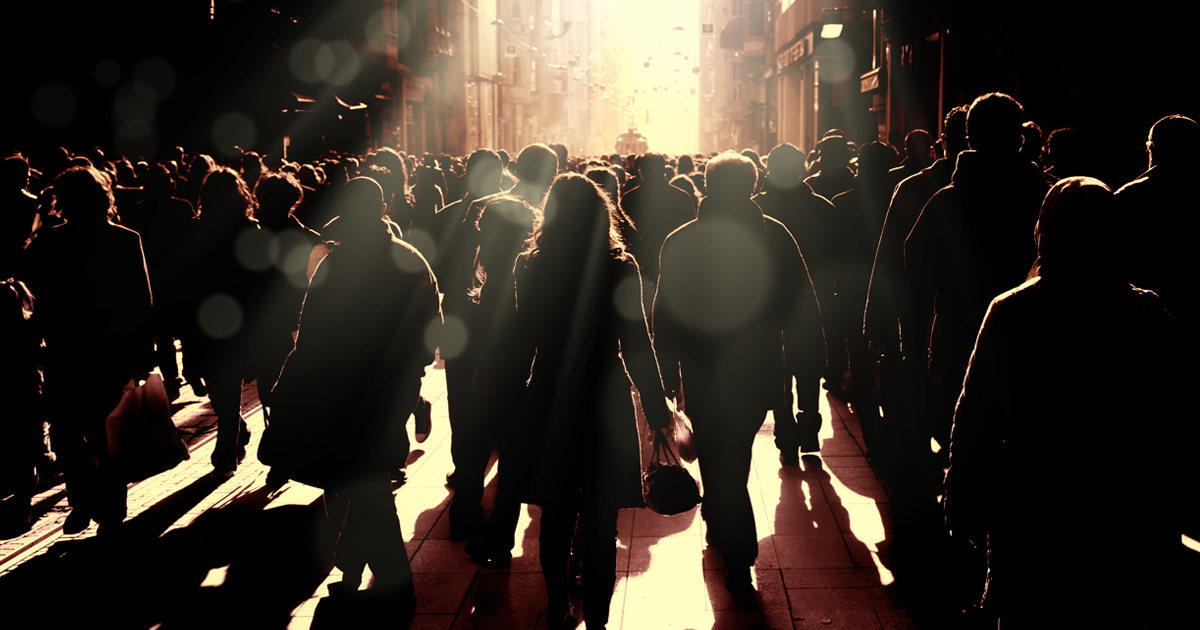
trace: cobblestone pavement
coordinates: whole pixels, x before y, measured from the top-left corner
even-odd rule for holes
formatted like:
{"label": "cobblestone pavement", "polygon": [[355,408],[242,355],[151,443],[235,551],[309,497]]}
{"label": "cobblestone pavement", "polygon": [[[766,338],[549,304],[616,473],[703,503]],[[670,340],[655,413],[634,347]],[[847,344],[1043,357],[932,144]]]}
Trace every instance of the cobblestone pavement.
{"label": "cobblestone pavement", "polygon": [[[0,595],[49,614],[41,628],[76,618],[132,628],[226,627],[307,628],[381,627],[390,620],[360,611],[333,610],[326,585],[341,579],[321,541],[323,510],[320,490],[292,482],[276,489],[265,486],[267,470],[254,456],[265,424],[254,386],[245,387],[243,412],[251,432],[248,457],[231,480],[211,480],[209,458],[216,439],[212,409],[185,386],[173,419],[186,434],[192,457],[174,469],[129,487],[127,531],[119,545],[96,537],[96,525],[73,537],[61,533],[68,507],[61,483],[34,498],[36,523],[27,535],[0,543]],[[855,629],[952,628],[960,625],[929,594],[927,586],[906,585],[894,575],[892,492],[866,459],[857,419],[846,405],[827,395],[821,410],[825,419],[820,457],[805,457],[799,466],[781,467],[773,441],[770,414],[756,438],[750,484],[761,548],[754,572],[756,595],[736,600],[725,589],[721,561],[704,547],[704,523],[696,510],[668,519],[646,509],[622,511],[619,520],[618,578],[609,628],[629,630],[676,628],[832,628]],[[452,467],[443,370],[436,364],[427,369],[422,394],[433,403],[433,431],[425,443],[412,445],[406,482],[394,495],[415,575],[417,606],[411,628],[545,628],[545,589],[538,560],[538,507],[523,509],[511,568],[485,567],[468,559],[462,542],[451,540],[446,509],[453,493],[443,484]],[[495,466],[489,472],[488,502],[494,491]]]}

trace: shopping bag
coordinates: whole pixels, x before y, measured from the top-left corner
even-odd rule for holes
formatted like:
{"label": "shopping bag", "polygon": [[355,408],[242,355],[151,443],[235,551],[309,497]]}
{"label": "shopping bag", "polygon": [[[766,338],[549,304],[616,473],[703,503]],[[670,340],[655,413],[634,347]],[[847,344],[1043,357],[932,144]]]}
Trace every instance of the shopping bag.
{"label": "shopping bag", "polygon": [[654,435],[654,452],[650,463],[643,475],[643,496],[647,507],[660,514],[667,516],[677,515],[692,509],[700,503],[701,498],[698,485],[689,472],[681,466],[666,439],[657,430]]}
{"label": "shopping bag", "polygon": [[125,385],[122,399],[106,419],[106,427],[111,466],[118,477],[126,483],[140,481],[173,468],[190,457],[188,449],[170,416],[168,396],[161,375],[154,373],[140,387],[132,380]]}

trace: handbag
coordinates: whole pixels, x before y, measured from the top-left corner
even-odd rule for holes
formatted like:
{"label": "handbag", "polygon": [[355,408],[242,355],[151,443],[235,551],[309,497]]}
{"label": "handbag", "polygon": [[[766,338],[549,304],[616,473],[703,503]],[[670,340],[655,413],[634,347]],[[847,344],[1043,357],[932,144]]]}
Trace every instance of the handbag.
{"label": "handbag", "polygon": [[643,474],[643,496],[647,507],[664,516],[674,516],[688,511],[696,507],[700,502],[701,498],[698,485],[690,473],[681,466],[678,459],[666,439],[660,433],[654,432],[654,448],[651,462]]}
{"label": "handbag", "polygon": [[190,453],[171,417],[167,392],[161,375],[153,372],[140,387],[132,380],[126,383],[122,399],[106,419],[106,430],[111,466],[116,476],[125,483],[137,482],[173,468],[183,461],[190,459]]}

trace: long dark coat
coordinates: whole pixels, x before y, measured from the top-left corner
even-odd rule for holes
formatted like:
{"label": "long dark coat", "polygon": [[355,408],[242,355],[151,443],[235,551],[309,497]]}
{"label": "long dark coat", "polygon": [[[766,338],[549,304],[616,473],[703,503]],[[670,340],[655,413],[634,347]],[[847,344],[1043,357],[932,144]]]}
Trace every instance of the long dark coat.
{"label": "long dark coat", "polygon": [[[638,267],[632,258],[592,257],[583,269],[563,269],[536,255],[530,258],[519,257],[515,269],[517,309],[526,348],[536,349],[527,395],[534,435],[540,435],[537,469],[529,490],[529,502],[544,504],[561,495],[583,476],[593,476],[601,504],[619,508],[642,508],[640,444],[630,385],[636,385],[644,401],[662,400],[662,386],[642,307]],[[666,424],[666,417],[647,412],[652,429]]]}

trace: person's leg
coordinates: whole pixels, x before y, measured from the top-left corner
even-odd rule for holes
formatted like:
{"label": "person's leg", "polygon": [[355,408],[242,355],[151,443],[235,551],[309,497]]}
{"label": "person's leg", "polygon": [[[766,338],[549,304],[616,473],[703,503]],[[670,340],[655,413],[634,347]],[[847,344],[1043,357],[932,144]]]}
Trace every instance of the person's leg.
{"label": "person's leg", "polygon": [[764,418],[762,412],[743,412],[733,417],[723,417],[706,408],[688,409],[692,416],[699,461],[705,492],[702,505],[702,513],[708,528],[707,538],[711,545],[720,550],[728,569],[749,569],[757,557],[757,536],[748,485],[754,437]]}
{"label": "person's leg", "polygon": [[785,465],[798,465],[799,461],[798,451],[800,443],[800,438],[795,418],[792,412],[794,404],[793,386],[794,374],[790,369],[784,373],[785,406],[772,411],[774,422],[774,442],[780,453],[780,462]]}
{"label": "person's leg", "polygon": [[568,590],[570,581],[570,551],[579,509],[579,487],[575,486],[563,496],[547,501],[543,507],[540,521],[539,556],[547,591],[548,609],[548,620],[554,625],[570,614],[570,607]]}
{"label": "person's leg", "polygon": [[[589,630],[601,629],[608,623],[612,597],[616,579],[617,520],[619,510],[602,505],[595,500],[582,502],[580,514],[580,532],[582,540],[583,566],[583,616]],[[598,492],[585,492],[586,497],[600,496]]]}
{"label": "person's leg", "polygon": [[352,525],[352,532],[364,550],[364,556],[375,577],[373,588],[389,592],[413,592],[413,575],[396,509],[394,498],[386,471],[380,473],[360,482],[353,487],[348,518]]}
{"label": "person's leg", "polygon": [[217,443],[211,458],[216,473],[235,471],[240,460],[239,455],[245,451],[241,443],[244,422],[241,416],[241,400],[242,378],[235,370],[224,368],[210,370],[205,376],[211,404],[217,419]]}
{"label": "person's leg", "polygon": [[94,374],[56,376],[47,374],[45,392],[52,444],[63,471],[72,510],[78,513],[77,521],[85,518],[102,522],[122,521],[125,516],[125,486],[112,468],[109,456],[106,420],[123,396],[122,384],[97,382],[104,379]]}
{"label": "person's leg", "polygon": [[477,534],[482,518],[483,483],[495,436],[492,432],[486,430],[486,397],[476,394],[473,384],[475,362],[461,359],[446,361],[447,395],[451,428],[451,453],[455,468],[454,498],[449,511],[452,534],[456,537],[472,537]]}

